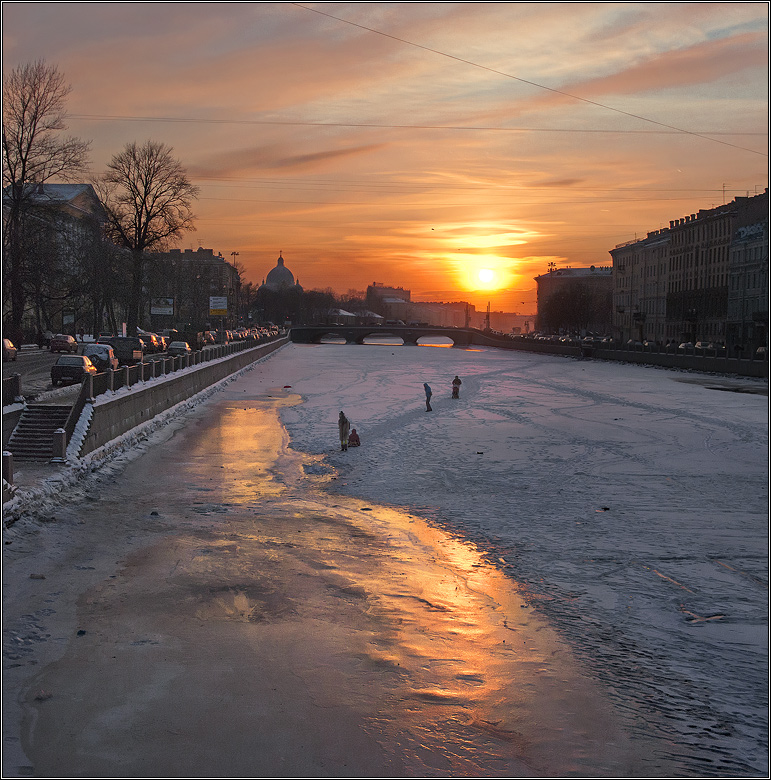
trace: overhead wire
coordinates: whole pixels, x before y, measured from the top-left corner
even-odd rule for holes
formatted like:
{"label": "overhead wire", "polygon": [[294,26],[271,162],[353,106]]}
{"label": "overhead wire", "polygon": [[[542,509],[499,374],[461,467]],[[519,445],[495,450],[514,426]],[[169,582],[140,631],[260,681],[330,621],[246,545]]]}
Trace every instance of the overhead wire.
{"label": "overhead wire", "polygon": [[763,156],[769,156],[762,152],[733,144],[699,133],[681,128],[585,98],[501,71],[497,69],[487,66],[420,44],[381,31],[296,2],[290,4],[300,8],[407,45],[483,70],[556,94],[648,123],[673,131]]}
{"label": "overhead wire", "polygon": [[293,120],[241,119],[201,117],[178,117],[111,114],[95,114],[69,113],[65,118],[90,121],[113,121],[239,125],[320,127],[374,129],[474,131],[508,132],[517,133],[569,133],[639,135],[676,135],[688,132],[703,137],[718,135],[737,136],[766,137],[767,133],[752,131],[701,131],[697,133],[675,129],[642,130],[628,129],[596,128],[512,127],[493,126],[406,124],[340,122],[318,122]]}

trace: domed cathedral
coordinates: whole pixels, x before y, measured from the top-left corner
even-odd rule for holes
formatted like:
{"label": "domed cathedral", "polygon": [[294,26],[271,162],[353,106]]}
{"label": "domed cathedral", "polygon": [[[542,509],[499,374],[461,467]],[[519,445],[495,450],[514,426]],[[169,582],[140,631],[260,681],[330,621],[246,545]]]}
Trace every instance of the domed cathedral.
{"label": "domed cathedral", "polygon": [[287,291],[293,291],[302,292],[303,288],[300,286],[299,281],[295,281],[294,275],[284,264],[284,260],[280,252],[277,262],[277,265],[270,271],[259,289],[262,290],[269,290],[274,292]]}

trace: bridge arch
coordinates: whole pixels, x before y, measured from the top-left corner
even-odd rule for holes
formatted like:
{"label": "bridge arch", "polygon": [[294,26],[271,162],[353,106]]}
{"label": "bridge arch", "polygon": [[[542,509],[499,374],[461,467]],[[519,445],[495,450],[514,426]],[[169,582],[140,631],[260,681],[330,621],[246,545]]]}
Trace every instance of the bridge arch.
{"label": "bridge arch", "polygon": [[323,339],[345,340],[348,344],[363,344],[367,338],[374,338],[380,336],[390,336],[401,340],[404,345],[417,345],[422,339],[438,338],[449,339],[453,346],[468,346],[472,339],[471,330],[459,328],[446,328],[435,326],[389,326],[313,325],[292,327],[290,334],[291,340],[296,343],[321,343]]}

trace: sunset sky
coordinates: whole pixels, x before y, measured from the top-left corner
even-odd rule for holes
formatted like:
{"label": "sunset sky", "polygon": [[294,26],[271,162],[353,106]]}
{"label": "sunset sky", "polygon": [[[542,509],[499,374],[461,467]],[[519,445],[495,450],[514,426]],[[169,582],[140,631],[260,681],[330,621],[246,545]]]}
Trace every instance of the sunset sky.
{"label": "sunset sky", "polygon": [[85,3],[5,2],[3,6],[3,71],[41,58],[59,67],[71,85],[68,133],[92,141],[92,171],[98,175],[127,142],[151,139],[170,145],[200,190],[195,231],[177,246],[211,248],[245,266],[245,279],[260,284],[280,253],[305,289],[363,290],[374,281],[410,289],[414,300],[468,300],[479,308],[534,313],[536,277],[548,267],[610,265],[610,249],[680,217],[768,187],[768,3]]}

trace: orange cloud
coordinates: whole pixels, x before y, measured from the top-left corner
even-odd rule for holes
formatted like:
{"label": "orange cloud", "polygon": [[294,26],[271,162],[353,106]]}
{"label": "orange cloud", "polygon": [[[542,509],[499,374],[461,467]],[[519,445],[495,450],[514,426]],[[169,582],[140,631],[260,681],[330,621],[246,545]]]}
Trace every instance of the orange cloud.
{"label": "orange cloud", "polygon": [[528,110],[546,104],[574,102],[576,97],[587,99],[616,94],[639,94],[657,90],[693,86],[713,82],[750,68],[766,67],[768,59],[767,37],[759,33],[748,33],[725,39],[707,41],[686,48],[660,53],[611,75],[589,79],[575,81],[560,86],[558,92],[548,92],[527,101]]}

